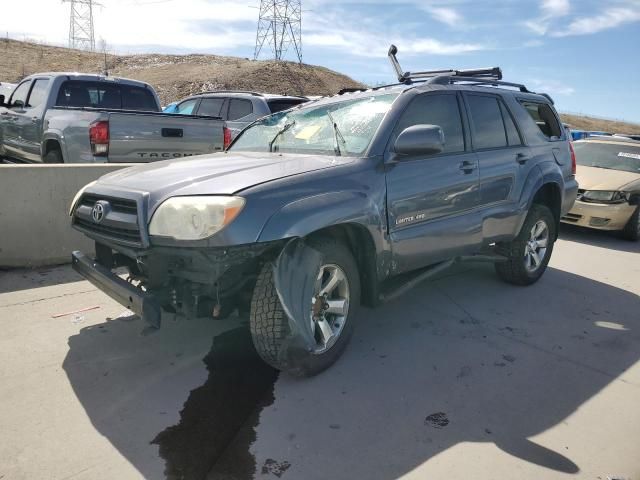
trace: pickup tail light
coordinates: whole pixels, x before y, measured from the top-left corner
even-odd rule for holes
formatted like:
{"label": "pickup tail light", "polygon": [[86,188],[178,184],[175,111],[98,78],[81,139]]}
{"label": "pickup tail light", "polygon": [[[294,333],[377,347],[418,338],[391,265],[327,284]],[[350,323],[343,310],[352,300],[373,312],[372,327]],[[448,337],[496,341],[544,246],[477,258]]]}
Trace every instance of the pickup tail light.
{"label": "pickup tail light", "polygon": [[572,142],[569,142],[569,146],[571,155],[572,169],[572,174],[575,175],[577,170],[576,161],[576,157],[575,152],[573,147]]}
{"label": "pickup tail light", "polygon": [[101,157],[108,156],[109,150],[109,121],[96,121],[89,125],[89,136],[92,153],[95,156]]}
{"label": "pickup tail light", "polygon": [[231,131],[227,126],[223,127],[223,149],[226,150],[230,145],[232,140],[232,136]]}

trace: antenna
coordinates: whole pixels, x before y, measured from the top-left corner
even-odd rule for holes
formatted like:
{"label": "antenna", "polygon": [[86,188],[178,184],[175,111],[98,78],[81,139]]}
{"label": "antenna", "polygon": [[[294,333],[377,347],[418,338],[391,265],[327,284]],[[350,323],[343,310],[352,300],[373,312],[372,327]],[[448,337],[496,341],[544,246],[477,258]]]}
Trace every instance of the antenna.
{"label": "antenna", "polygon": [[70,3],[69,43],[69,48],[79,49],[91,51],[95,51],[95,42],[93,16],[93,7],[100,5],[92,0],[62,0],[63,3]]}
{"label": "antenna", "polygon": [[266,41],[269,44],[273,53],[275,60],[279,61],[283,59],[292,44],[298,60],[302,64],[301,24],[302,18],[301,0],[260,0],[259,15],[254,56],[257,60]]}

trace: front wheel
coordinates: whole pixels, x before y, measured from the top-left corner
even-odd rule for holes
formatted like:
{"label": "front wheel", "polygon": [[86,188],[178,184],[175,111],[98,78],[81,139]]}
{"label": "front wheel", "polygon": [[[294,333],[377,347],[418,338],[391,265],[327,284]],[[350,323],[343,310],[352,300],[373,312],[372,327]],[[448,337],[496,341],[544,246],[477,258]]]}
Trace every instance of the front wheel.
{"label": "front wheel", "polygon": [[632,241],[636,241],[640,240],[640,206],[638,206],[635,211],[630,218],[627,224],[622,232],[623,237],[628,240]]}
{"label": "front wheel", "polygon": [[289,321],[278,297],[273,276],[273,267],[271,263],[265,263],[258,277],[251,302],[250,319],[250,328],[254,344],[258,353],[264,361],[277,369],[286,371],[292,375],[305,377],[314,375],[329,367],[339,358],[352,336],[356,312],[360,302],[360,282],[356,263],[349,249],[337,240],[329,238],[322,238],[309,241],[310,246],[321,253],[322,261],[319,270],[305,273],[315,285],[313,298],[305,299],[305,303],[300,310],[308,312],[308,317],[298,321],[310,322],[316,345],[310,351],[298,356],[293,361],[282,351],[291,332]]}
{"label": "front wheel", "polygon": [[517,285],[529,285],[535,283],[542,275],[546,269],[552,253],[556,236],[556,221],[550,209],[543,205],[533,204],[526,218],[519,235],[511,242],[498,244],[497,249],[498,253],[506,257],[508,261],[496,263],[495,268],[498,275],[502,280]]}

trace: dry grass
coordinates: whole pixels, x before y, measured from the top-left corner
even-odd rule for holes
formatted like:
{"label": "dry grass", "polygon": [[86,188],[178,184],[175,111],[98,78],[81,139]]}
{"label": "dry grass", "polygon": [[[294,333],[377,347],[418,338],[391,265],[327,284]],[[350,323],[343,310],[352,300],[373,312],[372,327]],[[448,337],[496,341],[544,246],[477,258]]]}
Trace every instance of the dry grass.
{"label": "dry grass", "polygon": [[[141,80],[149,83],[155,88],[164,104],[168,103],[198,92],[220,89],[242,89],[274,93],[282,93],[300,95],[323,95],[334,94],[343,88],[363,86],[346,76],[322,67],[287,62],[255,61],[234,57],[211,55],[175,55],[145,54],[141,55],[107,55],[107,63],[111,75]],[[103,73],[106,58],[102,54],[12,40],[0,39],[0,81],[17,82],[26,75],[47,71],[73,71]],[[576,115],[562,114],[562,120],[577,129],[605,131],[617,133],[640,133],[640,125]]]}

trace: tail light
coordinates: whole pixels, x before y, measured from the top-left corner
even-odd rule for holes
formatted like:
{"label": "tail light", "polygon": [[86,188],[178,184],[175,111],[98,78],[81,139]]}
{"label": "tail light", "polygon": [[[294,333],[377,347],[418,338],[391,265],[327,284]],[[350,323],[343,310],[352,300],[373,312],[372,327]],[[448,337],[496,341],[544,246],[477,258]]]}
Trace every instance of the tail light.
{"label": "tail light", "polygon": [[89,125],[89,137],[93,156],[107,156],[109,151],[109,121],[96,121]]}
{"label": "tail light", "polygon": [[576,161],[576,157],[575,152],[573,147],[572,142],[569,142],[569,146],[571,155],[572,169],[572,174],[575,175],[577,170]]}
{"label": "tail light", "polygon": [[231,131],[227,126],[223,127],[223,149],[226,150],[230,145],[232,140],[232,136]]}

